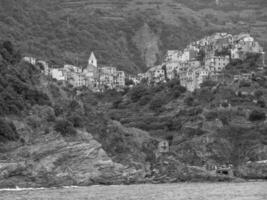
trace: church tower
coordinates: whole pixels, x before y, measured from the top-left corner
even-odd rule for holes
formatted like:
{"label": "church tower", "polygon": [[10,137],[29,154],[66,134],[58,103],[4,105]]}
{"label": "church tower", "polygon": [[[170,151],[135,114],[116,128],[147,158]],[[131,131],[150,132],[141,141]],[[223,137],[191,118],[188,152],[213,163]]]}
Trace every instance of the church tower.
{"label": "church tower", "polygon": [[88,61],[88,66],[91,65],[95,66],[97,69],[97,60],[93,52],[92,51]]}

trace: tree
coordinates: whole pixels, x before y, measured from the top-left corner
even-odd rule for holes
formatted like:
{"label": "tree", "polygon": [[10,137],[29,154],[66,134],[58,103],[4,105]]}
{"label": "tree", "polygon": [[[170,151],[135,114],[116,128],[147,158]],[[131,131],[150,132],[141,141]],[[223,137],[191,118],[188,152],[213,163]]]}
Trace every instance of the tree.
{"label": "tree", "polygon": [[137,86],[132,89],[130,93],[130,97],[133,102],[136,102],[143,96],[147,93],[147,88],[143,85],[139,85]]}
{"label": "tree", "polygon": [[163,64],[162,69],[164,72],[164,76],[166,81],[168,81],[169,80],[167,74],[167,69],[165,64],[164,66]]}
{"label": "tree", "polygon": [[205,54],[206,54],[204,49],[200,49],[199,53],[198,51],[197,59],[203,64],[204,62]]}
{"label": "tree", "polygon": [[55,131],[59,132],[62,136],[69,136],[76,135],[76,131],[73,126],[73,125],[70,121],[66,120],[60,120],[58,121],[57,121],[54,127]]}
{"label": "tree", "polygon": [[84,122],[83,117],[78,114],[79,113],[76,113],[72,114],[69,118],[68,116],[68,121],[70,121],[73,125],[75,128],[80,128],[84,126]]}
{"label": "tree", "polygon": [[261,90],[257,90],[254,92],[254,96],[258,99],[263,95],[263,92]]}
{"label": "tree", "polygon": [[206,87],[211,88],[215,86],[216,86],[217,83],[215,81],[209,80],[204,81],[201,85],[201,89],[202,88]]}
{"label": "tree", "polygon": [[14,125],[12,124],[14,123],[9,123],[5,120],[0,118],[0,142],[13,141],[18,140],[19,138],[18,134]]}
{"label": "tree", "polygon": [[129,79],[125,79],[125,85],[127,86],[134,85],[134,84],[133,80]]}
{"label": "tree", "polygon": [[154,97],[154,98],[151,102],[149,108],[154,111],[159,111],[161,109],[165,102],[165,98],[161,96],[156,96],[158,97]]}
{"label": "tree", "polygon": [[193,106],[194,102],[194,98],[191,96],[189,96],[184,99],[184,103],[188,106]]}
{"label": "tree", "polygon": [[249,120],[252,121],[262,121],[266,119],[266,115],[265,112],[256,110],[254,110],[250,113],[249,118]]}

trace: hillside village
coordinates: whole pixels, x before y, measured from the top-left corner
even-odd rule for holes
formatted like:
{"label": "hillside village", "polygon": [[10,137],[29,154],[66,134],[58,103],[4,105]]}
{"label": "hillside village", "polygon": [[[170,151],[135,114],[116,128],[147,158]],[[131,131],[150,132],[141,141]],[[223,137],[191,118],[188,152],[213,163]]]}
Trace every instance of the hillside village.
{"label": "hillside village", "polygon": [[264,53],[263,49],[255,39],[248,34],[243,33],[238,35],[233,35],[226,33],[216,33],[198,41],[190,43],[183,51],[175,50],[168,50],[163,63],[148,70],[146,73],[138,75],[141,80],[146,79],[151,84],[162,82],[176,78],[179,78],[181,85],[187,88],[187,90],[192,91],[200,87],[201,83],[208,79],[215,81],[223,81],[223,74],[221,73],[228,64],[233,60],[239,59],[240,60],[244,60],[248,54],[262,54],[263,67],[265,65],[264,60]]}
{"label": "hillside village", "polygon": [[41,66],[41,68],[45,75],[62,82],[67,83],[71,85],[76,88],[81,87],[86,87],[90,89],[95,92],[100,92],[106,89],[115,89],[119,90],[125,87],[125,71],[119,71],[114,67],[98,65],[98,61],[95,56],[93,52],[92,52],[88,60],[88,63],[86,67],[80,67],[68,64],[66,64],[61,68],[56,68],[50,67],[47,62],[30,57],[23,57],[24,61],[30,62],[32,64]]}
{"label": "hillside village", "polygon": [[[250,54],[262,54],[262,65],[265,66],[265,53],[259,43],[247,33],[242,33],[238,35],[233,35],[226,33],[216,33],[200,40],[191,43],[183,50],[168,50],[162,64],[152,67],[145,73],[141,73],[136,76],[134,75],[127,74],[123,71],[118,71],[116,67],[100,65],[93,51],[88,59],[88,63],[86,67],[82,67],[66,64],[61,68],[52,68],[47,62],[30,57],[23,57],[24,61],[30,62],[31,64],[43,66],[42,67],[44,74],[64,83],[67,83],[76,88],[81,87],[86,87],[95,92],[102,92],[108,89],[115,89],[119,91],[123,90],[126,86],[126,81],[130,82],[126,87],[136,85],[142,81],[147,83],[150,85],[156,84],[177,78],[180,80],[180,84],[186,88],[191,92],[200,87],[205,80],[210,80],[218,82],[225,81],[222,71],[232,60],[244,60]],[[251,76],[251,74],[244,74],[233,77],[233,79],[237,79]]]}

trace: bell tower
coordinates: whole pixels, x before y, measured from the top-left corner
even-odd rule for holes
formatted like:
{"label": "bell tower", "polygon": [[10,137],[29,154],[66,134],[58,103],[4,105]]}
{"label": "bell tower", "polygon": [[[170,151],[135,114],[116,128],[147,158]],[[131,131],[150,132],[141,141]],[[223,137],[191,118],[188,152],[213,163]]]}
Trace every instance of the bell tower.
{"label": "bell tower", "polygon": [[88,61],[88,65],[92,65],[96,67],[97,69],[97,60],[93,52],[92,51]]}

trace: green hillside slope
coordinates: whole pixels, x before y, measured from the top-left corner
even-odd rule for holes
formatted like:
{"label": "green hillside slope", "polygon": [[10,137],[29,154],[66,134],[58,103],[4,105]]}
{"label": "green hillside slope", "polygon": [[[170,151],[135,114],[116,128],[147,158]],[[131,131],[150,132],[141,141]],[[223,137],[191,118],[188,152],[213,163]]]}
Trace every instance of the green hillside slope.
{"label": "green hillside slope", "polygon": [[[0,5],[0,38],[11,40],[20,46],[23,54],[35,56],[52,61],[57,64],[69,63],[85,65],[91,51],[95,51],[100,63],[113,65],[132,73],[143,71],[155,63],[159,62],[167,49],[182,49],[189,42],[201,37],[208,33],[225,30],[232,32],[248,31],[249,28],[253,36],[266,47],[266,10],[265,1],[253,1],[252,5],[250,1],[221,1],[221,6],[216,6],[215,1],[210,0],[188,1],[178,0],[154,1],[138,1],[102,0],[98,1],[88,0],[79,1],[69,0],[59,0],[55,1],[35,0],[20,1],[12,0],[1,0]],[[232,9],[239,9],[238,14]]]}

